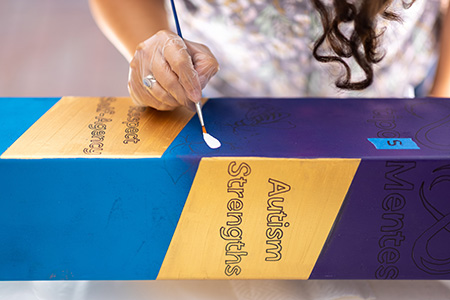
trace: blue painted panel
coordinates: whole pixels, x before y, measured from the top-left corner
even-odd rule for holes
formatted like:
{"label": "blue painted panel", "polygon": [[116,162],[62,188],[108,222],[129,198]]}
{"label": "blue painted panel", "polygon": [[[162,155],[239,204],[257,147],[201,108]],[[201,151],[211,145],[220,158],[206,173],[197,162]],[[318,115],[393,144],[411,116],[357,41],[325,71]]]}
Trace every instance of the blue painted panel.
{"label": "blue painted panel", "polygon": [[0,280],[44,280],[48,279],[109,280],[155,279],[168,247],[196,171],[197,161],[187,162],[162,159],[115,160],[111,159],[64,159],[22,160],[0,160],[0,180],[1,184],[0,205]]}

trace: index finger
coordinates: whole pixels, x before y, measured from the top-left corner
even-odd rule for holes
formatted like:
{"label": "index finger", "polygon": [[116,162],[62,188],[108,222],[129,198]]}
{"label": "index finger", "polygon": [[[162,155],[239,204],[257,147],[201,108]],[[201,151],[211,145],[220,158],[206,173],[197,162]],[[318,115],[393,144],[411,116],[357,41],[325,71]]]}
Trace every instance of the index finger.
{"label": "index finger", "polygon": [[192,101],[197,102],[201,100],[201,86],[198,74],[193,65],[192,58],[189,54],[187,50],[187,46],[181,38],[177,36],[178,37],[167,40],[162,50],[162,54],[166,60],[168,64],[175,74],[177,74],[180,83],[186,92],[188,96]]}

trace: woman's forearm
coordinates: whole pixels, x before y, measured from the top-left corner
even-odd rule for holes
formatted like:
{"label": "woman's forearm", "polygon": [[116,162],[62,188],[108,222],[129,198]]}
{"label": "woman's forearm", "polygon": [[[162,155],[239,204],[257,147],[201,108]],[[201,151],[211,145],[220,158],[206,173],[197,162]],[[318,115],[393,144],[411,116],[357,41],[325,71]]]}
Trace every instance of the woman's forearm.
{"label": "woman's forearm", "polygon": [[164,4],[164,0],[89,0],[92,13],[98,25],[105,35],[126,58],[130,62],[134,54],[137,45],[151,36],[160,30],[169,28]]}
{"label": "woman's forearm", "polygon": [[441,34],[440,41],[440,56],[438,62],[437,69],[435,77],[434,82],[430,95],[434,97],[450,97],[450,5],[445,15]]}

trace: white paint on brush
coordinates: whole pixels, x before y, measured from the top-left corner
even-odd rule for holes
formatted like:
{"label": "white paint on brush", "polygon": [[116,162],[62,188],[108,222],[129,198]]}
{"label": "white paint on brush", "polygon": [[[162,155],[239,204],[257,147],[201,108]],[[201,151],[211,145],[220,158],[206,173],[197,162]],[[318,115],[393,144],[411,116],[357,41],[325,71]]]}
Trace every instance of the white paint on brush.
{"label": "white paint on brush", "polygon": [[203,137],[205,142],[211,149],[215,149],[220,147],[221,145],[220,141],[211,135],[207,133],[203,133]]}

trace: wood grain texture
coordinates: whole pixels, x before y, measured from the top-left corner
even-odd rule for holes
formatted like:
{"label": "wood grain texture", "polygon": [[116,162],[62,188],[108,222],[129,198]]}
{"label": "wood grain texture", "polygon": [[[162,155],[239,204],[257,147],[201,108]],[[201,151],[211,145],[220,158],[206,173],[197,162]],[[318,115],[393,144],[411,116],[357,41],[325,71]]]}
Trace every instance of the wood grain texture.
{"label": "wood grain texture", "polygon": [[76,158],[143,158],[160,157],[178,134],[195,114],[183,107],[170,112],[163,112],[148,108],[135,107],[130,98],[120,98],[64,97],[56,104],[19,138],[0,158],[5,159]]}

